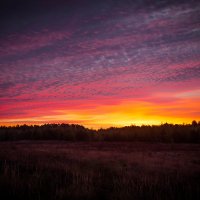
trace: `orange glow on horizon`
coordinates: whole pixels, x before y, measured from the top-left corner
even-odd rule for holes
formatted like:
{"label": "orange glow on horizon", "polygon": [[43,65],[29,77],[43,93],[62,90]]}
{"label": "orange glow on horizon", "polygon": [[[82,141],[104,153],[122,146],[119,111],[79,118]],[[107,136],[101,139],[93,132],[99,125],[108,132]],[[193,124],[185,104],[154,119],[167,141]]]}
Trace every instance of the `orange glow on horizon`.
{"label": "orange glow on horizon", "polygon": [[142,101],[126,100],[121,101],[117,104],[109,105],[99,105],[91,108],[79,109],[54,109],[54,114],[46,115],[42,115],[35,117],[13,118],[1,119],[0,125],[4,125],[8,126],[20,124],[24,124],[35,125],[33,124],[41,125],[47,123],[71,123],[83,125],[86,127],[95,129],[102,128],[107,128],[112,126],[119,127],[131,125],[158,125],[162,123],[171,123],[176,124],[191,123],[192,120],[199,120],[199,115],[198,111],[199,105],[199,98],[191,100],[192,99],[182,99],[170,102],[164,103],[155,103]]}

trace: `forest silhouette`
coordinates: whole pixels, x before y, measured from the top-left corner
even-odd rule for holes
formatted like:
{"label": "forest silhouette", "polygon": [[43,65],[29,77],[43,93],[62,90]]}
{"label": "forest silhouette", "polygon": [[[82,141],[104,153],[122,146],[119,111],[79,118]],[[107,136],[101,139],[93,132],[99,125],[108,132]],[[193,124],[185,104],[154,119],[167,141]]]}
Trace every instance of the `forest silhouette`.
{"label": "forest silhouette", "polygon": [[0,141],[30,140],[55,140],[78,141],[131,141],[152,142],[175,143],[200,143],[200,122],[196,122],[195,120],[190,124],[169,124],[167,123],[159,125],[144,125],[140,126],[132,125],[119,128],[115,127],[111,127],[106,129],[93,130],[77,124],[45,124],[40,126],[38,125],[19,125],[11,127],[1,126],[0,129]]}

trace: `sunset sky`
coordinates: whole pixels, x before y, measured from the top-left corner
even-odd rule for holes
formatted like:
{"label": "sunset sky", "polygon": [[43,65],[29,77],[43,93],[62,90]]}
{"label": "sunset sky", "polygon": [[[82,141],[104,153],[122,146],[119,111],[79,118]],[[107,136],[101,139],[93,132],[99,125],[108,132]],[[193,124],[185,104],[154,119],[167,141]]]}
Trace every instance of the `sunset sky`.
{"label": "sunset sky", "polygon": [[200,121],[200,1],[196,0],[153,0],[35,0],[30,1],[20,0],[8,0],[0,6],[0,117],[0,125],[59,123],[74,123],[83,125],[90,128],[96,128],[114,126],[169,123],[189,123],[193,120]]}

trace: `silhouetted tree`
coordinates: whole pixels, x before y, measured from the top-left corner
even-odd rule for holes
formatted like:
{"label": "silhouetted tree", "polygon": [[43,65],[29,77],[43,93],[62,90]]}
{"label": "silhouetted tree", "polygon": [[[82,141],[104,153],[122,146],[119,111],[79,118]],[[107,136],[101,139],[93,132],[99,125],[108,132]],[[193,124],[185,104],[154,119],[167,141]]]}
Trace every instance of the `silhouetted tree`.
{"label": "silhouetted tree", "polygon": [[194,119],[192,122],[192,126],[197,126],[198,125],[196,121]]}

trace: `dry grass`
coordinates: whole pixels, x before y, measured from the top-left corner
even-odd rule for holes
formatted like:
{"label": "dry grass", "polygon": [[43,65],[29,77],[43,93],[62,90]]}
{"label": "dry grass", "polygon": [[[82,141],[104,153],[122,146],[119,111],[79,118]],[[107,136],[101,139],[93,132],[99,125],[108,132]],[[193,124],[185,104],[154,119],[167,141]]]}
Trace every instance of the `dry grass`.
{"label": "dry grass", "polygon": [[130,143],[126,142],[60,142],[62,141],[42,142],[25,141],[23,142],[0,142],[0,198],[3,199],[102,199],[184,199],[200,199],[200,144],[180,144],[138,143],[134,142]]}

